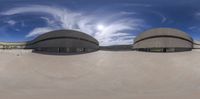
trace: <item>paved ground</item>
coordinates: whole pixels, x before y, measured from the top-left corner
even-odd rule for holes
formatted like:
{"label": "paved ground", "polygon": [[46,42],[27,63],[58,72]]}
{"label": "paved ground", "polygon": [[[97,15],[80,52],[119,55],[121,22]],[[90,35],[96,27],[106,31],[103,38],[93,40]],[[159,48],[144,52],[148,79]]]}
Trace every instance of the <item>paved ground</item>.
{"label": "paved ground", "polygon": [[64,56],[34,54],[29,51],[11,50],[13,51],[0,51],[0,98],[3,99],[199,99],[200,95],[200,51],[196,50],[190,52],[168,53],[150,53],[131,51],[118,51],[114,52],[110,51],[100,51],[87,54]]}

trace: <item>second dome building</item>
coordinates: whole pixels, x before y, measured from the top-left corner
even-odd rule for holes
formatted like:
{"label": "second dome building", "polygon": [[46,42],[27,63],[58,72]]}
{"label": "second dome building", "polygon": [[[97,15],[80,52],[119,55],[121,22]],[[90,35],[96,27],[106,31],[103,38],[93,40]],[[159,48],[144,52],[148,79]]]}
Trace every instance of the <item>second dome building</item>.
{"label": "second dome building", "polygon": [[158,29],[154,29],[148,30],[142,33],[134,39],[134,43],[133,48],[135,50],[143,51],[154,52],[171,52],[184,51],[188,51],[192,49],[193,47],[193,39],[186,33],[182,31],[176,29],[168,28],[156,28]]}

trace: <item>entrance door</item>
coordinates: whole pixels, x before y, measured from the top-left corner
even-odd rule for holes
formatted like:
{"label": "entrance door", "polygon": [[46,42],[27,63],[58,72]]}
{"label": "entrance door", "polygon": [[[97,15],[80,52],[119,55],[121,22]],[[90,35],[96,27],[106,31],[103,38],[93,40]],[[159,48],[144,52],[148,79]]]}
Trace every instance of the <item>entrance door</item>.
{"label": "entrance door", "polygon": [[163,52],[167,52],[167,49],[165,48],[163,48]]}
{"label": "entrance door", "polygon": [[66,48],[62,47],[60,48],[59,49],[59,53],[66,53]]}

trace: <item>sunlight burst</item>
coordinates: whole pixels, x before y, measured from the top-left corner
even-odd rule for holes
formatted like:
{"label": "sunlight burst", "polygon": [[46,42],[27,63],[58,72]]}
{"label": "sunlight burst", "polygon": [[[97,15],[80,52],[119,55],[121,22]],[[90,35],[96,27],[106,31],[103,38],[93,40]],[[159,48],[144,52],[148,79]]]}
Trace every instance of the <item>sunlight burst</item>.
{"label": "sunlight burst", "polygon": [[105,29],[105,26],[101,24],[99,24],[98,26],[97,24],[97,28],[100,32],[101,31]]}

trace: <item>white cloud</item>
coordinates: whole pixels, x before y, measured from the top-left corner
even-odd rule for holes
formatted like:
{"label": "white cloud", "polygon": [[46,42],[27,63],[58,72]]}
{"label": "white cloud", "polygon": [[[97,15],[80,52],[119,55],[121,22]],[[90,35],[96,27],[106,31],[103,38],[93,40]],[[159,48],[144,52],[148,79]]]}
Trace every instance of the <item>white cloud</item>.
{"label": "white cloud", "polygon": [[55,21],[47,17],[42,17],[40,18],[46,21],[48,25],[55,25],[57,23]]}
{"label": "white cloud", "polygon": [[125,3],[122,5],[126,6],[130,6],[141,7],[153,7],[151,6],[153,5],[149,4],[144,3],[146,4],[140,3]]}
{"label": "white cloud", "polygon": [[[134,12],[130,13],[118,13],[106,16],[103,18],[99,18],[98,16],[85,14],[80,12],[73,12],[67,9],[56,7],[41,5],[28,5],[30,6],[18,7],[14,8],[4,12],[0,13],[2,15],[10,15],[26,13],[41,13],[49,15],[44,17],[40,17],[45,20],[48,24],[46,27],[38,27],[32,30],[26,37],[33,37],[53,30],[64,29],[69,29],[78,30],[89,34],[93,36],[100,41],[100,45],[107,45],[124,44],[128,44],[132,43],[134,36],[135,35],[131,35],[128,31],[133,30],[131,31],[136,31],[140,30],[140,27],[144,25],[144,20],[131,18],[132,19],[126,18],[121,18],[118,20],[112,20],[114,19],[122,16],[125,14],[135,14]],[[105,28],[101,31],[97,31],[96,26],[102,22],[105,23]]]}
{"label": "white cloud", "polygon": [[24,21],[20,21],[21,28],[22,27],[26,27],[25,22]]}
{"label": "white cloud", "polygon": [[130,44],[133,42],[133,38],[136,36],[129,34],[131,33],[126,32],[122,32],[125,31],[132,30],[139,31],[140,29],[141,24],[143,24],[143,21],[138,19],[133,20],[129,19],[122,19],[120,20],[119,20],[108,25],[104,30],[97,33],[96,33],[95,37],[99,39],[99,41],[102,41],[102,45],[107,45],[120,44],[118,45],[125,44]]}
{"label": "white cloud", "polygon": [[188,28],[188,29],[192,30],[198,28],[196,26],[192,26]]}
{"label": "white cloud", "polygon": [[8,24],[12,26],[16,24],[16,21],[12,20],[10,20],[6,22],[8,23]]}
{"label": "white cloud", "polygon": [[53,30],[54,30],[54,29],[47,27],[38,27],[40,28],[36,28],[31,31],[28,35],[25,36],[28,37],[32,37],[37,35],[41,35],[41,34],[49,32]]}
{"label": "white cloud", "polygon": [[120,14],[125,15],[134,15],[138,13],[135,12],[131,12],[125,11],[121,11]]}
{"label": "white cloud", "polygon": [[187,28],[192,32],[190,33],[195,33],[196,34],[200,32],[200,26],[198,25],[194,26],[191,26]]}
{"label": "white cloud", "polygon": [[152,13],[160,17],[161,19],[161,23],[163,23],[167,21],[167,17],[161,13],[156,11],[149,11]]}
{"label": "white cloud", "polygon": [[77,18],[81,16],[80,13],[76,13],[69,11],[70,10],[54,7],[42,5],[28,5],[30,6],[19,7],[11,9],[5,12],[0,13],[3,15],[11,15],[25,13],[31,13],[29,12],[38,13],[45,13],[53,16],[55,20],[60,21],[60,22],[62,26],[63,27],[69,29],[73,29],[73,27],[75,24],[77,20],[78,22]]}
{"label": "white cloud", "polygon": [[200,12],[196,12],[195,14],[194,12],[194,16],[199,22],[200,18]]}
{"label": "white cloud", "polygon": [[200,16],[200,13],[198,12],[194,14],[197,16]]}

